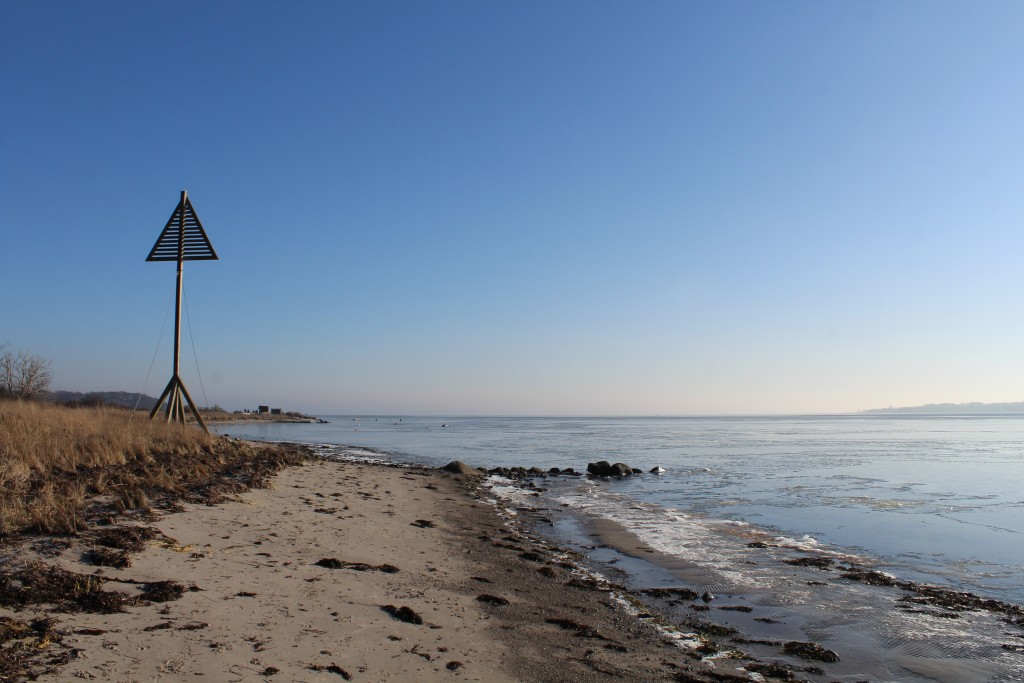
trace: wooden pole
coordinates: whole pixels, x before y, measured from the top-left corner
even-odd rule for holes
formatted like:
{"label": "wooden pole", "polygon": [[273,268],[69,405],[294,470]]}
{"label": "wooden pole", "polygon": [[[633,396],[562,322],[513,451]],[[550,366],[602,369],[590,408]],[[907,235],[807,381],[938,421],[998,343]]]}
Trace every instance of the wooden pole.
{"label": "wooden pole", "polygon": [[185,224],[185,210],[187,195],[187,191],[183,190],[181,192],[179,219],[178,252],[177,267],[176,290],[174,355],[173,372],[174,377],[179,377],[180,363],[180,337],[181,309],[183,285],[182,279],[183,273]]}

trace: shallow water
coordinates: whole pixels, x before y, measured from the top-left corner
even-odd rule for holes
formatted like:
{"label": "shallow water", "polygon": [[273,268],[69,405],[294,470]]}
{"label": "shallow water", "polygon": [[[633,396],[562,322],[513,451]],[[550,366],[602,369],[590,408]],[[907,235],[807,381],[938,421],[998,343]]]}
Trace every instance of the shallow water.
{"label": "shallow water", "polygon": [[[739,561],[733,552],[711,548],[744,548],[749,540],[783,539],[784,544],[848,557],[908,579],[941,584],[1016,603],[1024,602],[1024,417],[1020,416],[854,416],[675,418],[453,418],[324,416],[330,424],[220,425],[218,431],[240,437],[368,447],[384,451],[404,461],[438,465],[457,459],[478,466],[573,467],[580,471],[595,460],[622,461],[645,471],[658,464],[667,472],[617,481],[572,481],[556,486],[547,494],[590,514],[612,519],[664,553],[725,568]],[[750,573],[732,571],[739,582]]]}

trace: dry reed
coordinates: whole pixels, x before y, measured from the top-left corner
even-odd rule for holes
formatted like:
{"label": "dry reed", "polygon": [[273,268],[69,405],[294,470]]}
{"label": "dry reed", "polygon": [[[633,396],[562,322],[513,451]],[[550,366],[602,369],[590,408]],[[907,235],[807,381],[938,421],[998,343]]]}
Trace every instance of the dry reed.
{"label": "dry reed", "polygon": [[0,536],[25,530],[49,533],[74,533],[88,526],[88,516],[142,509],[151,504],[165,504],[179,499],[209,502],[254,486],[263,486],[272,474],[284,466],[301,461],[301,456],[269,446],[259,447],[209,435],[195,427],[169,424],[116,408],[73,408],[21,401],[0,401]]}

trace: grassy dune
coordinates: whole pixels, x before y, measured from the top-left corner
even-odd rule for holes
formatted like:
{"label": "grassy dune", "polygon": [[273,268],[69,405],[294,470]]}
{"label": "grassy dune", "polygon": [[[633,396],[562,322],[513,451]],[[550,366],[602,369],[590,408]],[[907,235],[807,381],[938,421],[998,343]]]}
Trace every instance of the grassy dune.
{"label": "grassy dune", "polygon": [[128,510],[144,510],[150,506],[172,507],[180,500],[211,503],[252,487],[265,485],[267,479],[286,465],[301,462],[301,454],[272,446],[256,446],[209,435],[192,426],[172,425],[118,408],[71,408],[23,401],[0,401],[0,536],[29,531],[48,533],[74,533],[88,527],[91,519]]}

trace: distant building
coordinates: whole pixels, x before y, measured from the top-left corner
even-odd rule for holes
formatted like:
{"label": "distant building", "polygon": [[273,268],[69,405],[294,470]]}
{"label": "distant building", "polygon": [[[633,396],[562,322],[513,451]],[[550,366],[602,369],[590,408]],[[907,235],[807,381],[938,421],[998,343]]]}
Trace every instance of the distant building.
{"label": "distant building", "polygon": [[282,413],[282,409],[280,408],[272,408],[269,412],[273,415],[281,415]]}
{"label": "distant building", "polygon": [[265,414],[270,412],[269,406],[264,405],[260,405],[259,407],[258,405],[258,413],[261,414]]}

